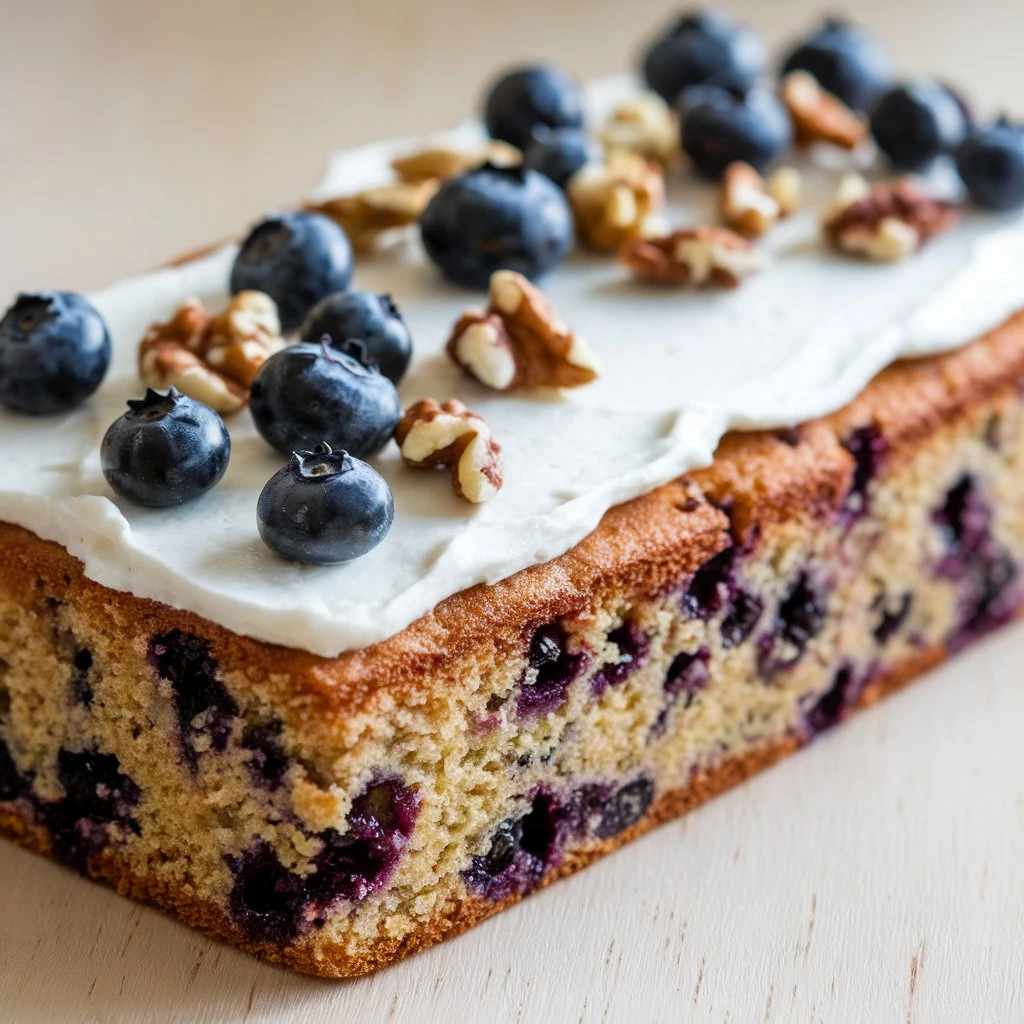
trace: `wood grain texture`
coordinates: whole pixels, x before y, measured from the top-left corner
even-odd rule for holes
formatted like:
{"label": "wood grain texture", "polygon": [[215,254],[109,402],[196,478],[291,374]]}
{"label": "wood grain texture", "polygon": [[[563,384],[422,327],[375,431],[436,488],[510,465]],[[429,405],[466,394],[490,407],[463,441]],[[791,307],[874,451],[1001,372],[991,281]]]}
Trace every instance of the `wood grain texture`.
{"label": "wood grain texture", "polygon": [[[1020,737],[1024,715],[1024,626],[990,640],[752,782],[460,938],[373,977],[342,983],[303,978],[261,964],[5,843],[0,848],[0,1021],[383,1022],[707,1021],[722,1022],[1004,1022],[1024,1020],[1024,765]],[[41,286],[92,288],[217,236],[232,235],[269,205],[298,196],[315,181],[330,148],[459,121],[497,65],[530,56],[554,56],[585,77],[619,69],[674,6],[664,1],[520,0],[515,11],[462,0],[360,4],[316,0],[135,4],[117,0],[6,0],[0,43],[0,90],[13,101],[0,114],[0,291]],[[1019,45],[1024,9],[998,0],[936,0],[926,5],[860,0],[846,7],[883,35],[907,72],[932,70],[967,87],[986,109],[1003,100],[1021,109]],[[726,6],[764,31],[773,44],[802,31],[821,8],[817,0],[735,0]]]}

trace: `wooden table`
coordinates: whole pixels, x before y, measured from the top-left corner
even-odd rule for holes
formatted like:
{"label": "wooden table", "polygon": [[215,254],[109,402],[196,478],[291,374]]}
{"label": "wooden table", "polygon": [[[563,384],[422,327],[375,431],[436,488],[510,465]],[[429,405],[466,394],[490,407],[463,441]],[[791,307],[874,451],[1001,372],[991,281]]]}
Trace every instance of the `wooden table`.
{"label": "wooden table", "polygon": [[[26,853],[0,844],[0,1021],[443,1021],[553,1021],[1000,1022],[1024,1019],[1024,685],[1024,629],[1014,627],[760,778],[465,936],[372,978],[342,984],[306,979],[261,964]],[[104,0],[59,0],[31,5],[7,0],[0,43],[0,292],[39,287],[92,288],[203,241],[235,232],[276,202],[296,198],[317,179],[328,150],[374,138],[455,123],[473,106],[481,83],[503,63],[528,56],[556,57],[583,77],[621,69],[668,10],[652,0],[630,3],[522,0],[506,9],[462,0],[363,5],[328,2],[127,4]],[[870,0],[856,4],[861,19],[882,32],[908,72],[933,69],[987,105],[1003,98],[1024,114],[1019,48],[1024,10],[996,0],[909,5]],[[810,0],[780,0],[771,7],[745,0],[731,5],[776,43],[801,31],[815,13]]]}

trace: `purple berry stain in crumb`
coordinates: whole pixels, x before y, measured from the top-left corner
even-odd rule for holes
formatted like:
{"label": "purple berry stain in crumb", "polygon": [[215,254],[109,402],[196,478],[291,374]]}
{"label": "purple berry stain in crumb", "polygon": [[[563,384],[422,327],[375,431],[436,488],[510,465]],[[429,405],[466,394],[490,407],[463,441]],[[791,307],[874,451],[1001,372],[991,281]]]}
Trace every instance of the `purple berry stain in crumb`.
{"label": "purple berry stain in crumb", "polygon": [[394,870],[411,837],[419,808],[419,793],[396,778],[382,777],[370,783],[353,801],[344,833],[331,828],[319,834],[321,848],[312,861],[313,870],[302,876],[283,867],[271,847],[262,838],[240,856],[226,858],[235,880],[228,899],[232,915],[250,940],[281,944],[290,942],[310,927],[322,927],[332,906],[342,900],[359,901],[380,890]]}
{"label": "purple berry stain in crumb", "polygon": [[869,487],[878,472],[887,447],[885,439],[876,427],[869,425],[852,431],[842,442],[843,447],[848,451],[854,461],[851,484],[843,506],[841,518],[849,526],[869,510]]}
{"label": "purple berry stain in crumb", "polygon": [[635,622],[628,620],[608,634],[608,640],[619,650],[615,661],[606,664],[593,676],[592,685],[595,695],[600,695],[610,686],[621,683],[642,666],[647,659],[650,645],[649,638]]}
{"label": "purple berry stain in crumb", "polygon": [[831,687],[816,699],[806,712],[805,721],[811,737],[831,728],[845,718],[856,701],[860,691],[860,686],[850,665],[842,665],[833,678]]}
{"label": "purple berry stain in crumb", "polygon": [[708,648],[703,647],[695,652],[681,652],[674,657],[668,669],[663,683],[664,705],[658,715],[652,730],[652,737],[658,737],[664,733],[669,713],[681,702],[684,708],[692,704],[697,694],[706,687],[710,679],[709,659],[710,655]]}
{"label": "purple berry stain in crumb", "polygon": [[935,567],[937,574],[958,584],[961,592],[959,620],[948,643],[953,652],[1012,619],[1020,605],[1019,570],[1014,560],[993,534],[991,509],[974,477],[964,473],[948,491],[941,506],[934,511],[932,519],[944,535],[946,552]]}
{"label": "purple berry stain in crumb", "polygon": [[528,660],[530,668],[535,670],[535,677],[531,679],[528,672],[521,682],[517,705],[519,715],[525,717],[538,715],[554,711],[564,703],[570,683],[584,671],[588,659],[585,652],[570,653],[568,649],[568,639],[564,629],[559,623],[551,623],[538,628],[531,639],[528,651]]}
{"label": "purple berry stain in crumb", "polygon": [[909,613],[912,603],[912,596],[911,592],[905,592],[895,606],[887,606],[883,594],[877,604],[877,609],[880,613],[879,621],[873,632],[874,639],[879,646],[885,645],[902,627]]}
{"label": "purple berry stain in crumb", "polygon": [[245,749],[253,752],[247,765],[255,782],[272,791],[277,790],[283,782],[284,775],[289,765],[289,761],[281,743],[282,723],[276,719],[268,722],[248,724],[243,731],[241,745]]}
{"label": "purple berry stain in crumb", "polygon": [[50,833],[55,859],[84,873],[87,868],[89,859],[109,842],[111,826],[119,826],[138,831],[131,812],[141,796],[138,786],[127,776],[121,773],[119,761],[115,755],[92,750],[72,751],[61,749],[58,754],[57,775],[66,795],[62,799],[39,805],[39,817]]}
{"label": "purple berry stain in crumb", "polygon": [[557,863],[560,851],[560,843],[566,820],[566,810],[551,793],[542,789],[534,793],[529,810],[521,816],[504,820],[494,829],[487,853],[473,857],[470,866],[463,874],[466,885],[472,891],[495,901],[504,899],[514,894],[525,894],[537,886],[547,871]]}
{"label": "purple berry stain in crumb", "polygon": [[225,749],[232,730],[232,723],[239,713],[238,705],[217,677],[217,661],[212,657],[210,643],[201,637],[177,629],[153,636],[149,646],[149,662],[160,678],[172,683],[184,760],[193,773],[198,768],[198,750],[196,742],[199,737],[205,737],[204,747],[219,752]]}
{"label": "purple berry stain in crumb", "polygon": [[750,636],[757,624],[763,611],[763,601],[746,591],[740,590],[733,597],[731,609],[723,620],[721,626],[722,646],[728,649],[737,646]]}
{"label": "purple berry stain in crumb", "polygon": [[718,553],[706,562],[697,570],[683,596],[682,603],[684,611],[691,617],[703,620],[709,619],[724,606],[730,594],[733,578],[733,565],[736,554],[736,548],[731,546]]}
{"label": "purple berry stain in crumb", "polygon": [[780,604],[773,632],[764,636],[759,644],[758,663],[760,673],[765,676],[796,664],[802,657],[810,640],[819,633],[827,618],[827,595],[805,570],[799,574],[790,590]]}

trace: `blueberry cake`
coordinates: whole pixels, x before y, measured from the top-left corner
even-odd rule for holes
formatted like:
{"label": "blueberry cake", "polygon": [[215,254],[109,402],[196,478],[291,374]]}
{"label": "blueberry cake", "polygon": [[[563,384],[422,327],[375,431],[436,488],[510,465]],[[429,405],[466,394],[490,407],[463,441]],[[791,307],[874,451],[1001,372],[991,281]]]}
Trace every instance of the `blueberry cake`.
{"label": "blueberry cake", "polygon": [[791,51],[775,90],[758,36],[717,14],[685,16],[650,46],[643,75],[578,89],[565,74],[537,66],[505,74],[489,93],[484,121],[441,137],[339,154],[304,209],[267,216],[244,238],[84,298],[59,291],[19,297],[0,324],[0,828],[15,841],[262,957],[324,977],[365,974],[458,933],[760,770],[1018,614],[1024,599],[1024,288],[1018,270],[1024,251],[1024,133],[1010,123],[972,123],[957,95],[928,83],[896,84],[880,46],[862,30],[830,21]]}

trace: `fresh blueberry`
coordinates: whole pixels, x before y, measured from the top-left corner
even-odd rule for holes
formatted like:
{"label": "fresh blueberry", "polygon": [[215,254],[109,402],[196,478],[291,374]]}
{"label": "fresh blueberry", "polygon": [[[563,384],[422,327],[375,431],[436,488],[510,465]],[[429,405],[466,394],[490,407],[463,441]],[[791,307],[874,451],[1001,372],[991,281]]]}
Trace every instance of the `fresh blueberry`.
{"label": "fresh blueberry", "polygon": [[128,401],[129,410],[109,427],[100,446],[102,472],[112,489],[120,496],[141,505],[156,507],[179,505],[199,497],[218,483],[226,471],[231,451],[230,437],[220,416],[206,405],[180,394],[172,387],[166,395],[148,388],[144,399]]}
{"label": "fresh blueberry", "polygon": [[956,150],[957,169],[970,195],[980,206],[993,210],[1010,211],[1024,206],[1024,126],[1010,123],[1005,117],[993,125],[975,128]]}
{"label": "fresh blueberry", "polygon": [[742,96],[715,85],[702,85],[688,88],[680,95],[681,139],[683,148],[701,174],[713,179],[720,177],[727,166],[735,161],[743,161],[763,172],[790,146],[792,139],[792,125],[784,107],[774,93],[755,87]]}
{"label": "fresh blueberry", "polygon": [[643,73],[648,85],[670,103],[674,103],[684,89],[697,84],[711,83],[743,92],[753,86],[765,67],[766,51],[760,38],[753,30],[737,24],[720,12],[704,11],[683,16],[649,47],[643,62]]}
{"label": "fresh blueberry", "polygon": [[360,459],[375,452],[388,442],[401,415],[401,408],[395,385],[373,365],[359,358],[358,345],[344,351],[330,347],[323,338],[319,345],[301,343],[289,346],[271,357],[260,369],[251,387],[250,406],[256,427],[267,442],[285,456],[323,441]]}
{"label": "fresh blueberry", "polygon": [[260,535],[269,547],[284,558],[304,563],[331,564],[346,562],[364,555],[382,541],[392,525],[394,510],[392,493],[384,478],[367,464],[341,451],[335,452],[326,444],[318,444],[313,450],[296,452],[288,464],[268,480],[258,500],[257,517]]}
{"label": "fresh blueberry", "polygon": [[325,334],[330,337],[332,346],[342,348],[346,341],[354,339],[362,342],[369,358],[377,364],[384,375],[397,384],[406,371],[411,357],[412,345],[410,332],[391,296],[362,291],[347,291],[327,296],[314,307],[302,326],[300,337],[303,342],[318,343]]}
{"label": "fresh blueberry", "polygon": [[111,359],[111,344],[108,330],[100,314],[87,300],[72,292],[49,291],[20,295],[0,321],[0,405],[18,413],[47,414],[63,412],[78,406],[97,390],[106,373]]}
{"label": "fresh blueberry", "polygon": [[523,161],[524,165],[543,174],[561,188],[565,187],[568,181],[584,164],[601,160],[601,149],[590,135],[578,128],[549,128],[544,125],[534,129],[533,136],[525,151]]}
{"label": "fresh blueberry", "polygon": [[877,97],[888,85],[891,79],[891,63],[885,50],[873,36],[859,27],[838,19],[828,19],[805,40],[799,43],[785,58],[782,69],[783,76],[797,70],[809,72],[824,89],[836,96],[853,110],[868,111]]}
{"label": "fresh blueberry", "polygon": [[954,151],[963,140],[969,125],[958,102],[944,86],[929,80],[920,81],[895,87],[881,96],[871,115],[871,130],[877,144],[896,166],[908,170],[925,169],[937,156]]}
{"label": "fresh blueberry", "polygon": [[513,70],[505,74],[492,85],[485,101],[484,121],[490,137],[507,142],[522,150],[529,144],[534,126],[541,125],[555,128],[566,127],[580,128],[584,122],[580,88],[577,82],[562,69],[548,65],[536,65]]}
{"label": "fresh blueberry", "polygon": [[486,288],[492,273],[500,269],[511,269],[533,279],[552,269],[564,259],[573,242],[573,223],[568,204],[560,189],[541,173],[524,167],[504,168],[486,165],[444,183],[427,207],[420,221],[422,239],[427,253],[448,279],[475,288]]}
{"label": "fresh blueberry", "polygon": [[288,332],[298,328],[315,304],[327,295],[348,289],[352,273],[352,249],[346,234],[338,224],[323,215],[309,212],[294,212],[267,217],[253,227],[241,246],[231,271],[230,286],[233,295],[248,289],[264,292],[276,302],[283,331]]}

